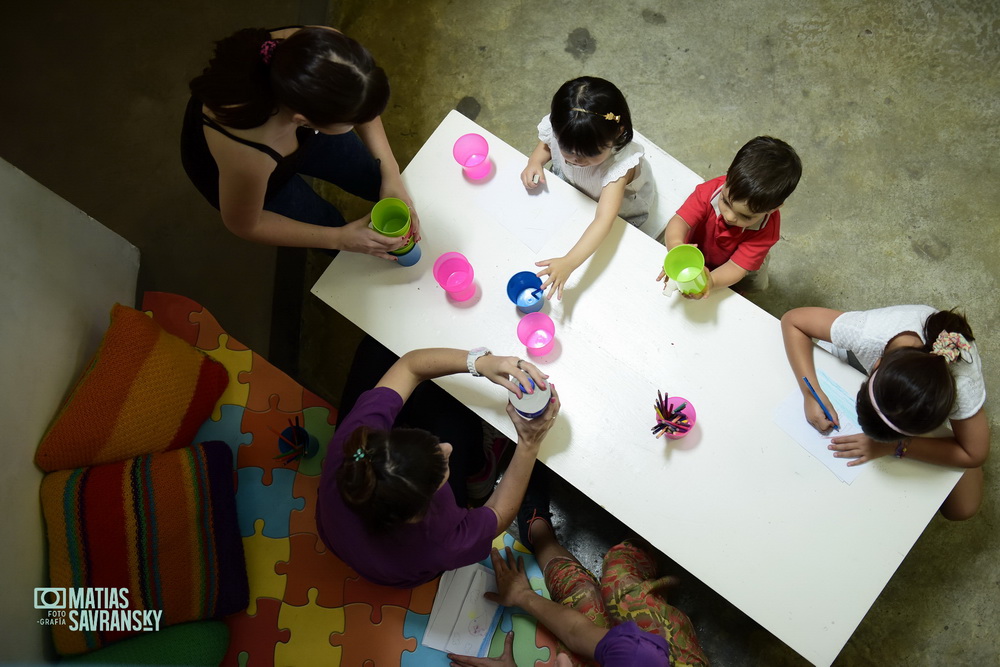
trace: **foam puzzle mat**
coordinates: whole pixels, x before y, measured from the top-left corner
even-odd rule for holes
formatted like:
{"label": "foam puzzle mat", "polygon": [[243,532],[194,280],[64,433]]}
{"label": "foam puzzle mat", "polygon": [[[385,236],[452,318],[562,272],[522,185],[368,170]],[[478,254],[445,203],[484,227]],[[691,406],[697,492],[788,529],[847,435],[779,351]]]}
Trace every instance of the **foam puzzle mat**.
{"label": "foam puzzle mat", "polygon": [[[230,631],[230,646],[223,664],[230,667],[322,665],[351,667],[448,666],[446,654],[420,645],[438,585],[438,579],[411,590],[395,589],[367,582],[325,547],[318,537],[315,520],[316,497],[326,446],[334,432],[337,410],[230,336],[201,305],[183,296],[147,291],[142,308],[162,326],[225,365],[231,379],[211,418],[201,428],[195,441],[222,440],[233,450],[238,516],[245,552],[250,592],[248,609],[225,619]],[[554,665],[557,643],[552,633],[518,610],[506,609],[491,643],[490,657],[501,654],[505,633],[515,630],[514,654],[517,665]],[[539,567],[531,555],[506,533],[495,540],[495,547],[511,546],[524,557],[532,586],[547,596]],[[290,460],[281,456],[289,445],[302,446],[307,455]]]}

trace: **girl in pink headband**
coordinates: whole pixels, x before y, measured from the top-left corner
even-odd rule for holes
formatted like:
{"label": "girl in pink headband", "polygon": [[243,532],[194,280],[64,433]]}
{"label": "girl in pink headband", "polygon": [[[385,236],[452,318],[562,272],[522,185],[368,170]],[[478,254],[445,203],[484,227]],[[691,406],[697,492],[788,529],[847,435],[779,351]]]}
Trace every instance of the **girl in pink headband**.
{"label": "girl in pink headband", "polygon": [[[971,328],[965,317],[952,311],[939,311],[928,306],[912,305],[851,312],[812,307],[792,309],[782,317],[782,330],[788,359],[803,390],[805,418],[822,433],[839,426],[836,411],[831,412],[832,421],[827,418],[801,378],[809,378],[826,407],[833,406],[820,387],[813,360],[812,343],[815,338],[826,349],[869,375],[857,395],[858,422],[863,434],[839,434],[830,441],[834,456],[853,459],[848,465],[856,465],[890,454],[898,458],[907,457],[936,464],[967,469],[940,509],[943,516],[956,521],[974,516],[981,502],[983,481],[982,466],[988,456],[990,433],[984,409],[985,389],[980,359]],[[927,435],[948,421],[952,433],[942,438]]]}

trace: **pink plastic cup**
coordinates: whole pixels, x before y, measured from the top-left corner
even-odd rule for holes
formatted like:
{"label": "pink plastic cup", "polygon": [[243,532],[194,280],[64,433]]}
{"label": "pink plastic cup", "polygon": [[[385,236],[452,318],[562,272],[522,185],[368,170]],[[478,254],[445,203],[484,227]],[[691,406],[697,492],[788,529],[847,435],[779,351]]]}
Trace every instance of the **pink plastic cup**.
{"label": "pink plastic cup", "polygon": [[553,349],[555,342],[554,329],[554,322],[547,314],[540,312],[534,312],[526,315],[520,319],[517,328],[518,339],[527,347],[529,354],[538,356],[545,355]]}
{"label": "pink plastic cup", "polygon": [[447,252],[438,257],[434,264],[432,273],[438,284],[456,301],[466,301],[475,294],[474,273],[473,268],[465,256],[457,252]]}
{"label": "pink plastic cup", "polygon": [[[667,406],[669,411],[675,411],[679,406],[685,406],[679,411],[688,421],[689,429],[683,432],[671,433],[669,431],[664,434],[666,438],[673,440],[677,440],[682,438],[689,433],[694,426],[697,420],[697,415],[694,407],[688,399],[678,396],[669,396],[667,400]],[[661,420],[657,419],[658,423]]]}
{"label": "pink plastic cup", "polygon": [[479,180],[489,175],[491,166],[488,156],[489,148],[487,140],[479,134],[472,133],[461,136],[453,145],[453,157],[463,168],[466,174],[470,179]]}

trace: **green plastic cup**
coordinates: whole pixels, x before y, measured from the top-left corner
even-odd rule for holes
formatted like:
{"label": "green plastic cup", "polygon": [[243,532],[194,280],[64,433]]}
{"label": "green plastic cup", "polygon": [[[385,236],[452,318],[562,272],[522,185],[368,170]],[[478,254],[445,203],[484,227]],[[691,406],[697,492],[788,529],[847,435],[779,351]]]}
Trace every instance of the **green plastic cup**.
{"label": "green plastic cup", "polygon": [[410,237],[411,221],[409,209],[405,202],[397,198],[384,198],[375,204],[371,213],[372,227],[379,233],[385,236],[394,238],[401,237],[408,237],[408,242],[400,248],[389,253],[398,256],[408,253],[414,247],[414,240]]}
{"label": "green plastic cup", "polygon": [[664,271],[669,278],[675,282],[679,290],[686,294],[697,294],[703,291],[708,283],[704,272],[705,262],[703,254],[697,247],[690,245],[679,245],[670,250],[667,254],[663,265]]}

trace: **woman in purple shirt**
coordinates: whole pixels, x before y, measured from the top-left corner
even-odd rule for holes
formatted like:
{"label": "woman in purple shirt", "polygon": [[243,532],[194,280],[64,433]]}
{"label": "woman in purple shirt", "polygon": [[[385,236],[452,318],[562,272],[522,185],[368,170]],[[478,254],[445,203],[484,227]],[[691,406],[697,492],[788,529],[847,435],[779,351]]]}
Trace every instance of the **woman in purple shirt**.
{"label": "woman in purple shirt", "polygon": [[507,410],[518,433],[517,445],[504,477],[483,506],[471,510],[457,505],[449,480],[452,443],[440,441],[431,431],[393,427],[409,396],[426,380],[467,371],[519,394],[520,390],[510,377],[529,387],[529,376],[540,388],[546,388],[546,376],[533,365],[515,357],[492,356],[484,347],[469,351],[437,348],[410,351],[393,364],[372,389],[361,393],[339,425],[328,449],[318,493],[317,522],[322,542],[366,579],[383,585],[411,588],[436,578],[441,572],[477,562],[488,556],[494,539],[515,519],[542,440],[559,413],[559,400],[554,388],[547,412],[531,421],[522,419],[508,403]]}

